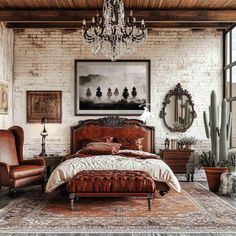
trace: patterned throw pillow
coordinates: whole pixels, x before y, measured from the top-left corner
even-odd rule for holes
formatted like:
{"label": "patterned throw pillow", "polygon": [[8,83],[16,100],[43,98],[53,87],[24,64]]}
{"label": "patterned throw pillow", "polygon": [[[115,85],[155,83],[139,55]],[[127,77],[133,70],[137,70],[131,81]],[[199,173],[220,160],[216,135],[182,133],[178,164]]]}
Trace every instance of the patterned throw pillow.
{"label": "patterned throw pillow", "polygon": [[136,150],[143,150],[143,146],[144,138],[116,138],[116,140],[117,142],[122,144],[121,149]]}
{"label": "patterned throw pillow", "polygon": [[103,136],[105,137],[97,138],[90,138],[82,140],[82,147],[88,146],[86,145],[93,142],[99,142],[112,143],[114,139],[114,137],[108,136]]}
{"label": "patterned throw pillow", "polygon": [[107,155],[114,154],[118,153],[119,149],[120,149],[121,145],[120,143],[115,143],[97,142],[94,142],[90,143],[85,147],[78,151],[77,154],[82,154],[99,155]]}

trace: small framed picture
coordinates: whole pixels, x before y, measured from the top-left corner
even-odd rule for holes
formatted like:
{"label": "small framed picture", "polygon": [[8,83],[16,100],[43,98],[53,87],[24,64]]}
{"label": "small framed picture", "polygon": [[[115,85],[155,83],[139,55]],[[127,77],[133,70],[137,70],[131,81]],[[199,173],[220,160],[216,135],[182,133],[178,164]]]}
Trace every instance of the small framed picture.
{"label": "small framed picture", "polygon": [[75,115],[140,115],[143,111],[143,107],[150,103],[150,60],[122,60],[113,62],[106,60],[75,60]]}
{"label": "small framed picture", "polygon": [[62,119],[62,92],[60,91],[27,91],[27,123],[40,123],[42,118],[46,117],[48,121],[46,122],[51,123],[61,123]]}
{"label": "small framed picture", "polygon": [[0,81],[0,114],[8,114],[8,99],[9,97],[8,82],[1,80]]}

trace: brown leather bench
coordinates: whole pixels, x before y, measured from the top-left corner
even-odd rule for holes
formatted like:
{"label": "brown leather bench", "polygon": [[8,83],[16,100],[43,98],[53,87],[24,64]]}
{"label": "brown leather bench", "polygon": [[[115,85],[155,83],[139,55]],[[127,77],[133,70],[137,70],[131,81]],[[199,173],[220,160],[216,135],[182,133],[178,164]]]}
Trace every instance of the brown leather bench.
{"label": "brown leather bench", "polygon": [[155,182],[149,174],[143,171],[122,171],[114,170],[116,171],[108,170],[104,170],[100,171],[82,171],[75,175],[71,181],[67,185],[67,190],[69,193],[70,202],[72,211],[74,208],[74,199],[81,197],[111,197],[134,196],[147,196],[148,202],[148,208],[150,212],[151,206],[152,201],[156,188]]}

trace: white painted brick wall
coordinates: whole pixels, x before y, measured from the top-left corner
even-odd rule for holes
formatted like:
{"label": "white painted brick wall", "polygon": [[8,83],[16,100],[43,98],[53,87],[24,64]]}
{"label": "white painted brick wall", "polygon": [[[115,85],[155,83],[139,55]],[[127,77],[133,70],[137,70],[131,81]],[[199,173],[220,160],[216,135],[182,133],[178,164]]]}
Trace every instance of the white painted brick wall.
{"label": "white painted brick wall", "polygon": [[4,24],[0,24],[0,80],[6,81],[8,82],[9,90],[9,113],[7,114],[0,114],[0,129],[4,129],[7,128],[13,124],[12,103],[12,87],[13,67],[13,30],[5,28]]}
{"label": "white painted brick wall", "polygon": [[[68,153],[70,139],[69,137],[70,131],[69,127],[76,124],[80,120],[92,117],[74,117],[74,59],[97,59],[82,44],[80,33],[79,31],[43,29],[15,30],[14,65],[14,123],[23,127],[25,131],[25,155],[28,157],[40,153],[41,148],[40,144],[41,142],[40,133],[42,129],[42,125],[38,124],[26,124],[26,90],[63,90],[63,113],[62,124],[48,124],[47,128],[49,135],[46,140],[47,153]],[[196,148],[200,150],[209,148],[209,142],[205,137],[202,115],[203,110],[208,109],[209,99],[211,90],[215,89],[218,95],[222,97],[222,32],[214,30],[199,31],[183,30],[167,30],[151,31],[147,43],[142,47],[136,55],[127,56],[122,59],[151,59],[151,97],[152,111],[155,115],[148,123],[156,127],[156,145],[157,149],[161,148],[167,132],[170,138],[177,138],[184,134],[178,133],[169,133],[159,116],[165,94],[179,82],[182,84],[183,88],[188,90],[192,96],[198,117],[194,121],[193,126],[183,135],[192,135],[200,140]]]}

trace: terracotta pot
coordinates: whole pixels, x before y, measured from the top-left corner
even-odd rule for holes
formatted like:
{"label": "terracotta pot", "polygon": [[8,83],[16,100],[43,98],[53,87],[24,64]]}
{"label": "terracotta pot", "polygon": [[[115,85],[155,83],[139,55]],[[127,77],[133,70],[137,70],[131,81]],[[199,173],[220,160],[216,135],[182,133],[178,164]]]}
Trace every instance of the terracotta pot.
{"label": "terracotta pot", "polygon": [[187,150],[191,150],[191,144],[186,144],[185,146]]}
{"label": "terracotta pot", "polygon": [[213,192],[217,192],[219,191],[220,181],[221,174],[225,172],[228,172],[228,168],[226,167],[204,167],[207,178],[209,189],[209,190]]}

